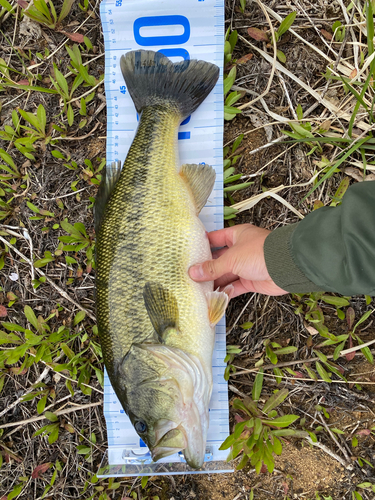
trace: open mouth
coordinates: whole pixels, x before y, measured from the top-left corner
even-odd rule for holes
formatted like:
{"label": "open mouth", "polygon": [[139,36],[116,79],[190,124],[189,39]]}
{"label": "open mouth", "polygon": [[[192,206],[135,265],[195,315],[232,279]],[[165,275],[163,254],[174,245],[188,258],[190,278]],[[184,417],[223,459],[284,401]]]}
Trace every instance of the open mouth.
{"label": "open mouth", "polygon": [[187,440],[184,431],[178,428],[173,428],[164,434],[161,439],[157,442],[155,446],[151,452],[153,461],[157,461],[163,458],[179,452],[187,447]]}

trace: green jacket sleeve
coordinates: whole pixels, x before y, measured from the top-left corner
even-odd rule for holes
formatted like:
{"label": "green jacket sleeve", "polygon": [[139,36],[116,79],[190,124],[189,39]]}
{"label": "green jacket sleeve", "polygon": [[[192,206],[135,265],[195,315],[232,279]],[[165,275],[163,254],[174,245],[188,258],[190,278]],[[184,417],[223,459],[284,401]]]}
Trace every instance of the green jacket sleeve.
{"label": "green jacket sleeve", "polygon": [[303,293],[317,291],[328,291],[348,295],[364,294],[375,295],[375,180],[352,185],[346,193],[340,206],[336,207],[323,207],[309,214],[299,223],[276,229],[266,239],[264,249],[267,268],[272,279],[278,286],[287,291],[297,293]]}

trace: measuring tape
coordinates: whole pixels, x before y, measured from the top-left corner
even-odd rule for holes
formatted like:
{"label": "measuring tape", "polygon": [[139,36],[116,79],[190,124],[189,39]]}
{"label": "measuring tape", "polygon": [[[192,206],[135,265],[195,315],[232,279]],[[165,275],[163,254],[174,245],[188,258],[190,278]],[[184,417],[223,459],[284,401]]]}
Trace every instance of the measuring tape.
{"label": "measuring tape", "polygon": [[[118,161],[124,162],[129,148],[134,138],[138,124],[138,117],[132,100],[127,90],[120,68],[120,57],[128,51],[139,49],[159,51],[175,62],[188,59],[200,59],[215,63],[220,69],[220,78],[214,89],[198,109],[181,124],[178,136],[178,145],[180,165],[187,163],[209,164],[215,168],[216,178],[214,189],[200,215],[202,221],[209,232],[223,227],[223,57],[224,31],[224,0],[187,0],[183,2],[172,0],[157,2],[153,0],[103,0],[100,7],[105,45],[105,84],[107,104],[107,163]],[[187,465],[182,470],[183,454],[169,456],[150,466],[151,458],[146,446],[139,437],[121,406],[106,374],[104,385],[104,413],[107,425],[108,443],[108,465],[112,466],[97,477],[124,475],[124,470],[118,471],[114,466],[147,465],[148,469],[144,474],[158,474],[159,463],[169,464],[168,474],[191,473]],[[228,466],[223,467],[222,461],[227,457],[227,451],[217,450],[229,433],[228,389],[224,376],[226,347],[225,319],[217,325],[213,358],[213,392],[210,404],[210,420],[207,442],[206,462],[210,462],[210,472],[228,471]],[[133,474],[127,468],[126,475],[143,475],[141,469]]]}

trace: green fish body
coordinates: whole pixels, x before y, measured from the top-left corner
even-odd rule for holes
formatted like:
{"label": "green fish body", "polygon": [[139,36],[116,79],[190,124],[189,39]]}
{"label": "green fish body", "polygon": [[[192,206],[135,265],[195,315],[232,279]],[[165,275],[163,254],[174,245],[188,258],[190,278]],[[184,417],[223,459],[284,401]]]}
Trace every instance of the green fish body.
{"label": "green fish body", "polygon": [[116,163],[107,169],[96,201],[97,253],[97,318],[105,365],[116,394],[138,433],[149,447],[154,461],[183,449],[187,463],[196,468],[203,464],[208,423],[208,406],[212,389],[212,355],[214,343],[214,326],[223,314],[228,301],[228,294],[214,291],[212,282],[194,283],[187,274],[190,266],[211,258],[211,251],[205,229],[198,216],[213,187],[216,174],[210,166],[185,165],[178,169],[177,137],[179,124],[196,109],[212,89],[218,77],[218,67],[202,61],[190,61],[174,64],[160,54],[149,51],[135,51],[122,57],[121,66],[127,87],[140,115],[139,127],[122,169]]}

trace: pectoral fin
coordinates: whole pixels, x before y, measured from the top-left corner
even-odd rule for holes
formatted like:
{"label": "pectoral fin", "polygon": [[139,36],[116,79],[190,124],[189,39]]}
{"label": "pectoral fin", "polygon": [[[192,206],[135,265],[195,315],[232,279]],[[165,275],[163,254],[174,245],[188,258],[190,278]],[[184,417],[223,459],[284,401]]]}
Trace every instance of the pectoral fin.
{"label": "pectoral fin", "polygon": [[96,233],[98,232],[105,207],[114,188],[119,178],[121,171],[121,161],[116,161],[107,166],[103,171],[102,180],[97,194],[95,203],[94,208],[94,215],[95,229]]}
{"label": "pectoral fin", "polygon": [[192,194],[198,215],[205,205],[214,185],[216,176],[215,170],[211,166],[207,165],[185,164],[181,167],[180,175],[187,184]]}
{"label": "pectoral fin", "polygon": [[145,306],[151,322],[160,339],[163,340],[170,331],[178,329],[178,307],[176,298],[170,291],[158,283],[152,282],[147,282],[143,291],[143,295]]}
{"label": "pectoral fin", "polygon": [[224,314],[234,288],[232,285],[227,285],[222,292],[216,291],[210,292],[206,294],[208,302],[209,314],[209,318],[211,326],[215,326],[220,320]]}

